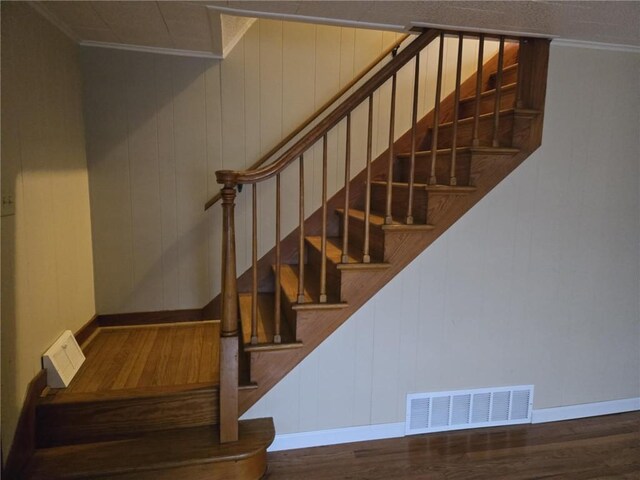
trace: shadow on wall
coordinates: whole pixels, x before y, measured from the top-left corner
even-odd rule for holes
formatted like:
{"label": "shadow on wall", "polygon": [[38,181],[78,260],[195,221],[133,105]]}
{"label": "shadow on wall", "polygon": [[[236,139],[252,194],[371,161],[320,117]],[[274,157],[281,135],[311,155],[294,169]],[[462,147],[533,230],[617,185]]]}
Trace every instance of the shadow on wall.
{"label": "shadow on wall", "polygon": [[81,55],[84,75],[84,105],[91,204],[97,310],[101,313],[113,313],[201,307],[210,300],[218,282],[209,270],[209,243],[214,242],[216,218],[203,210],[204,203],[219,190],[214,175],[221,148],[219,137],[220,122],[212,117],[220,115],[219,60],[182,57],[92,48],[84,48]]}

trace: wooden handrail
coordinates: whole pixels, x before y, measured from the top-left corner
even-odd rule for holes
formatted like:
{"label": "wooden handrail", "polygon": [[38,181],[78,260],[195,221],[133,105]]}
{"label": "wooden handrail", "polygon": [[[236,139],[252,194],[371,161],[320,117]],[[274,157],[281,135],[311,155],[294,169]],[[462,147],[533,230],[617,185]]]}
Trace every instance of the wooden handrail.
{"label": "wooden handrail", "polygon": [[378,73],[368,80],[275,161],[263,167],[253,170],[240,171],[228,170],[220,170],[216,172],[217,182],[228,186],[234,186],[240,184],[250,184],[262,181],[272,177],[285,168],[319,140],[349,113],[390,78],[396,72],[412,59],[421,50],[440,34],[438,30],[429,29],[419,36],[409,45],[382,68]]}
{"label": "wooden handrail", "polygon": [[[370,63],[356,76],[312,114],[298,127],[294,130],[247,169],[254,170],[260,167],[270,158],[306,128],[331,106],[375,68],[379,63],[391,53],[397,50],[402,43],[409,37],[409,34],[405,34],[387,48],[375,59]],[[205,204],[205,210],[207,210],[221,199],[221,193],[219,192]]]}

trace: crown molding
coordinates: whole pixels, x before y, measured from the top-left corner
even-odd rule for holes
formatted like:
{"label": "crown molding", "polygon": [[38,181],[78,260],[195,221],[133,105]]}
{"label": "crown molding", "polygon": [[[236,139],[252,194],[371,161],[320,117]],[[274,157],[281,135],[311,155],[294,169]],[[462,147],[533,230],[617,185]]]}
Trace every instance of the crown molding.
{"label": "crown molding", "polygon": [[587,41],[558,38],[553,40],[552,45],[556,46],[580,48],[614,51],[634,53],[640,53],[640,46],[629,45]]}
{"label": "crown molding", "polygon": [[104,48],[138,52],[190,57],[214,59],[222,59],[222,55],[217,55],[210,52],[202,51],[197,51],[177,49],[136,45],[91,41],[81,41],[77,43],[81,46],[86,47]]}

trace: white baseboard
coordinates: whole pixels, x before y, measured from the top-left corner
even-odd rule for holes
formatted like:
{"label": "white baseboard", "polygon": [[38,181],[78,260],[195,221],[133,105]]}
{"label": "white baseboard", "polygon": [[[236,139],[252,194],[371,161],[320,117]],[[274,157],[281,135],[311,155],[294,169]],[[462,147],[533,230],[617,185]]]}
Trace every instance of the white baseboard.
{"label": "white baseboard", "polygon": [[405,435],[405,422],[381,424],[342,428],[326,430],[276,435],[275,440],[267,451],[275,451],[295,449],[355,442],[402,437]]}
{"label": "white baseboard", "polygon": [[[405,436],[405,422],[380,424],[324,430],[277,435],[268,450],[269,452],[347,443],[401,437]],[[640,397],[633,398],[550,408],[532,410],[532,423],[540,423],[558,421],[604,415],[640,410]]]}
{"label": "white baseboard", "polygon": [[581,418],[619,413],[640,410],[640,397],[626,399],[574,405],[533,410],[532,413],[532,423],[541,423]]}

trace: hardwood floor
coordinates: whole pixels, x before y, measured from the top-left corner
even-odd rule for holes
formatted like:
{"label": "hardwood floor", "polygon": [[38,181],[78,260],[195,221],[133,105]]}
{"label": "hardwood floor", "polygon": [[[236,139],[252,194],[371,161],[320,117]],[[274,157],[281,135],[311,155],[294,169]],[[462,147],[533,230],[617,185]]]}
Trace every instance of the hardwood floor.
{"label": "hardwood floor", "polygon": [[538,479],[591,479],[600,478],[640,479],[640,412],[628,413],[553,423],[452,432],[270,453],[268,474],[263,478],[270,480],[283,479],[327,480],[336,479]]}
{"label": "hardwood floor", "polygon": [[60,396],[88,393],[159,387],[169,387],[196,384],[208,384],[217,385],[219,381],[219,322],[204,321],[195,323],[183,323],[162,325],[100,328],[85,350],[86,361],[67,389],[50,392]]}

